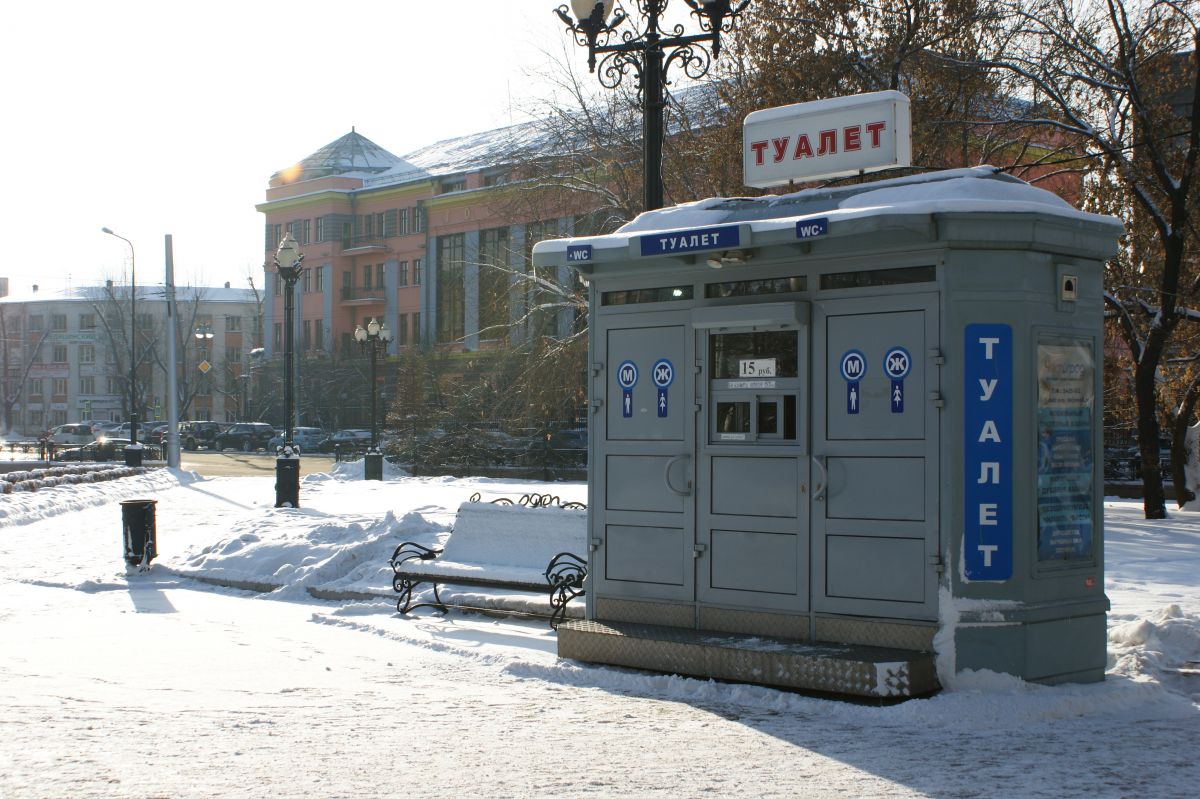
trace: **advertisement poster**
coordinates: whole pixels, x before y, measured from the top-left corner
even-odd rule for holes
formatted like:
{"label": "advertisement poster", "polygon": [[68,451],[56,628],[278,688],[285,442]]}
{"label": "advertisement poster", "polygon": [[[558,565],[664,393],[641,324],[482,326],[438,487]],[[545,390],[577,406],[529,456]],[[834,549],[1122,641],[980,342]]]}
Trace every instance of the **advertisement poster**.
{"label": "advertisement poster", "polygon": [[1093,553],[1093,521],[1094,471],[1093,430],[1095,406],[1094,387],[1095,371],[1093,351],[1090,342],[1039,344],[1037,354],[1038,396],[1037,420],[1038,438],[1038,555],[1040,561],[1091,560]]}

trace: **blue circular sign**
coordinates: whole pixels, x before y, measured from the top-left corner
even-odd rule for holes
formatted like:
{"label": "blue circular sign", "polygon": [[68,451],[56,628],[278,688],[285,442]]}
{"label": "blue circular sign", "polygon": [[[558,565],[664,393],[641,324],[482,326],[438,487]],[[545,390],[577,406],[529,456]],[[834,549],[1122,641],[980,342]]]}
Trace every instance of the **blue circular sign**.
{"label": "blue circular sign", "polygon": [[626,360],[621,363],[617,371],[617,379],[618,383],[623,389],[628,390],[632,389],[636,384],[638,380],[638,370],[636,364],[630,360]]}
{"label": "blue circular sign", "polygon": [[842,357],[840,363],[840,371],[843,378],[848,382],[857,382],[861,380],[867,371],[867,360],[861,351],[853,349],[846,352]]}
{"label": "blue circular sign", "polygon": [[911,368],[911,357],[906,348],[898,346],[888,350],[884,357],[884,370],[889,377],[894,380],[900,380],[907,376]]}
{"label": "blue circular sign", "polygon": [[654,384],[659,388],[667,388],[673,383],[674,375],[674,368],[670,361],[664,358],[657,361],[654,365],[652,375]]}

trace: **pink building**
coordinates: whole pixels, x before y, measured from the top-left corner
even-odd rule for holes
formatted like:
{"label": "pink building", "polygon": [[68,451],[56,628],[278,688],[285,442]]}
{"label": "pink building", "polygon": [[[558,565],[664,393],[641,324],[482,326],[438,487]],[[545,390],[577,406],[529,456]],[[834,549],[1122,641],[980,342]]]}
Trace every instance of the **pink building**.
{"label": "pink building", "polygon": [[[563,334],[569,329],[573,315],[567,311],[525,317],[533,299],[523,279],[533,241],[573,233],[576,215],[560,208],[542,218],[528,219],[532,212],[515,213],[510,191],[520,152],[537,151],[537,126],[526,124],[440,142],[400,158],[353,131],[272,176],[265,201],[255,207],[266,216],[265,259],[267,266],[285,230],[301,244],[306,270],[297,287],[295,343],[298,352],[318,356],[351,348],[355,326],[377,317],[393,330],[392,355],[411,347],[437,345],[460,350],[488,349],[530,334]],[[283,350],[283,287],[268,265],[264,338],[269,355]],[[566,269],[558,280],[573,279]]]}

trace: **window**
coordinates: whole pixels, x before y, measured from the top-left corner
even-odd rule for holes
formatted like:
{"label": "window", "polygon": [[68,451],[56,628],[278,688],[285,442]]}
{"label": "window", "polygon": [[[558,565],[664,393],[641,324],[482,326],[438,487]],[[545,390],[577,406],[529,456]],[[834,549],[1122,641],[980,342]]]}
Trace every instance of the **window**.
{"label": "window", "polygon": [[52,362],[58,364],[68,363],[68,349],[66,345],[54,345],[52,349]]}
{"label": "window", "polygon": [[67,378],[53,378],[52,383],[52,394],[55,396],[65,396],[68,392]]}
{"label": "window", "polygon": [[413,321],[412,340],[413,345],[419,345],[421,342],[421,315],[419,312],[412,314]]}
{"label": "window", "polygon": [[80,378],[80,386],[79,393],[85,395],[91,395],[95,394],[95,378],[91,376],[85,376]]}
{"label": "window", "polygon": [[265,250],[272,251],[276,249],[281,239],[281,225],[268,223],[265,227]]}
{"label": "window", "polygon": [[610,291],[601,293],[601,305],[604,306],[692,300],[693,296],[693,287],[689,285],[680,286]]}
{"label": "window", "polygon": [[227,365],[239,365],[242,360],[242,349],[239,347],[227,347],[225,350],[225,361]]}
{"label": "window", "polygon": [[483,178],[483,185],[486,187],[496,186],[504,184],[508,182],[508,173],[502,172],[486,174]]}
{"label": "window", "polygon": [[426,225],[426,219],[425,210],[422,206],[417,206],[412,209],[411,233],[420,233],[425,231]]}
{"label": "window", "polygon": [[86,313],[79,316],[79,330],[92,330],[96,328],[96,316],[92,313]]}
{"label": "window", "polygon": [[42,331],[43,327],[43,316],[39,314],[29,316],[28,330],[32,332]]}
{"label": "window", "polygon": [[465,235],[460,233],[437,237],[436,321],[437,325],[436,340],[441,343],[458,341],[464,337],[465,307],[464,266],[465,258]]}
{"label": "window", "polygon": [[79,347],[79,364],[91,364],[95,363],[95,349],[94,345],[84,344]]}
{"label": "window", "polygon": [[273,291],[276,296],[282,296],[283,290],[283,281],[281,277],[278,273],[273,273],[273,279],[274,287]]}
{"label": "window", "polygon": [[324,274],[325,266],[317,266],[314,273],[315,277],[315,291],[319,293],[324,291]]}
{"label": "window", "polygon": [[310,320],[303,320],[301,324],[301,348],[303,352],[311,349],[312,338],[311,335],[311,324]]}
{"label": "window", "polygon": [[137,327],[143,331],[152,331],[154,327],[154,318],[152,314],[144,313],[139,313],[137,316]]}
{"label": "window", "polygon": [[362,288],[368,290],[372,288],[372,280],[373,270],[371,264],[364,264],[362,271]]}
{"label": "window", "polygon": [[[539,278],[552,284],[558,281],[555,267],[533,268],[532,263],[532,248],[538,242],[559,236],[557,220],[549,220],[529,224],[526,228],[525,255],[526,268]],[[529,334],[533,337],[546,336],[553,337],[557,335],[557,312],[553,310],[530,311]],[[535,287],[531,289],[527,299],[530,309],[545,305],[552,309],[557,301],[551,292]]]}
{"label": "window", "polygon": [[448,179],[441,180],[439,193],[448,193],[458,191],[466,190],[466,181],[465,177],[457,177]]}
{"label": "window", "polygon": [[398,235],[408,235],[410,231],[409,228],[409,208],[404,208],[398,210]]}
{"label": "window", "polygon": [[44,417],[44,412],[41,410],[31,410],[30,417],[30,425],[35,429],[41,429],[45,426]]}
{"label": "window", "polygon": [[65,314],[51,314],[51,327],[52,331],[65,331],[67,328],[67,318]]}
{"label": "window", "polygon": [[242,317],[238,316],[225,316],[225,328],[227,332],[240,332],[242,324]]}
{"label": "window", "polygon": [[322,320],[314,320],[314,349],[319,350],[324,350],[324,326]]}
{"label": "window", "polygon": [[479,304],[479,326],[481,334],[486,338],[493,339],[502,337],[509,318],[509,278],[508,261],[510,249],[508,226],[480,231]]}
{"label": "window", "polygon": [[352,278],[352,272],[348,270],[343,271],[342,292],[341,290],[342,299],[353,299]]}
{"label": "window", "polygon": [[406,287],[408,284],[408,261],[400,261],[398,264],[397,274],[398,278],[398,287]]}
{"label": "window", "polygon": [[408,345],[408,326],[409,320],[407,314],[398,314],[397,329],[395,332],[395,339],[398,347],[402,347]]}
{"label": "window", "polygon": [[66,410],[53,410],[50,415],[50,426],[56,427],[67,423],[67,414]]}
{"label": "window", "polygon": [[412,263],[413,265],[413,274],[412,285],[417,286],[421,285],[423,281],[423,258],[415,258]]}
{"label": "window", "polygon": [[283,332],[282,323],[275,322],[273,328],[273,342],[274,348],[277,352],[282,349]]}
{"label": "window", "polygon": [[113,377],[107,377],[106,393],[110,395],[118,395],[124,392],[119,378]]}
{"label": "window", "polygon": [[310,293],[311,289],[311,273],[309,270],[305,270],[302,275],[302,293]]}
{"label": "window", "polygon": [[32,397],[40,397],[43,391],[43,382],[41,378],[33,378],[28,381],[29,391],[29,395]]}
{"label": "window", "polygon": [[377,288],[382,289],[385,287],[385,263],[380,263],[376,265],[376,277],[375,284]]}
{"label": "window", "polygon": [[288,230],[296,241],[300,244],[306,244],[310,243],[311,227],[311,220],[306,219],[294,220],[288,223]]}
{"label": "window", "polygon": [[890,269],[822,274],[820,278],[820,289],[825,290],[846,289],[910,284],[915,283],[932,282],[936,280],[936,268],[932,266],[921,266]]}

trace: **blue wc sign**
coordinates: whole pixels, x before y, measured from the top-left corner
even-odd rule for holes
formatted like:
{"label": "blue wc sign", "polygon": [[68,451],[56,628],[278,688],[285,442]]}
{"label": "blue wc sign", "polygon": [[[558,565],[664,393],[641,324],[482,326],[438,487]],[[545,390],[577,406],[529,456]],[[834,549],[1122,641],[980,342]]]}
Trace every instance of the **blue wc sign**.
{"label": "blue wc sign", "polygon": [[632,391],[638,380],[638,368],[632,360],[625,360],[619,366],[617,372],[617,381],[623,392],[622,405],[622,417],[627,418],[632,418]]}
{"label": "blue wc sign", "polygon": [[903,346],[896,346],[888,350],[884,357],[884,368],[885,372],[891,380],[890,407],[892,413],[904,413],[904,379],[910,372],[912,363],[910,353]]}
{"label": "blue wc sign", "polygon": [[843,354],[840,363],[840,371],[843,378],[847,383],[847,414],[859,414],[861,405],[861,396],[860,383],[867,370],[867,361],[862,352],[856,349],[852,349]]}
{"label": "blue wc sign", "polygon": [[658,390],[657,403],[657,414],[660,419],[668,416],[668,395],[667,391],[674,378],[674,368],[670,361],[664,358],[658,360],[654,365],[652,373],[652,379]]}

